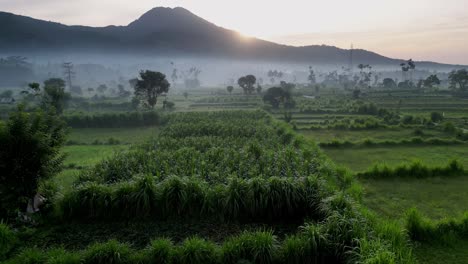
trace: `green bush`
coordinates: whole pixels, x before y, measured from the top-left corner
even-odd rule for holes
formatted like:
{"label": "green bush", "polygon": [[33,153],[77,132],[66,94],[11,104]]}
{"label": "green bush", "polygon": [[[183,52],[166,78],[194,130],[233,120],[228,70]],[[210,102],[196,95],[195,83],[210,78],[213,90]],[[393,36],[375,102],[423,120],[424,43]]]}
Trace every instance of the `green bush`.
{"label": "green bush", "polygon": [[1,260],[7,257],[8,253],[16,246],[17,242],[17,238],[15,234],[9,227],[9,226],[1,222],[0,223],[0,260]]}
{"label": "green bush", "polygon": [[271,231],[261,231],[253,233],[246,232],[236,237],[231,238],[224,242],[222,250],[223,254],[223,263],[238,263],[239,260],[248,261],[252,263],[273,263],[278,245],[276,238]]}
{"label": "green bush", "polygon": [[146,263],[151,263],[168,264],[173,263],[174,259],[177,257],[175,248],[171,240],[167,239],[157,239],[150,242],[150,246],[146,249],[145,256]]}
{"label": "green bush", "polygon": [[83,254],[83,259],[82,263],[87,264],[107,264],[111,263],[120,264],[131,263],[132,251],[127,244],[123,244],[118,242],[114,240],[111,240],[105,243],[98,243],[94,244],[87,248]]}
{"label": "green bush", "polygon": [[195,237],[185,240],[178,250],[178,262],[183,263],[204,264],[219,263],[219,259],[220,257],[218,249],[214,243]]}
{"label": "green bush", "polygon": [[449,164],[444,167],[428,167],[420,162],[416,161],[408,165],[402,165],[395,167],[389,167],[384,164],[377,164],[369,170],[365,172],[358,173],[356,176],[366,178],[392,178],[396,177],[409,178],[425,178],[429,177],[452,176],[460,176],[466,173],[462,165],[456,160],[452,160]]}

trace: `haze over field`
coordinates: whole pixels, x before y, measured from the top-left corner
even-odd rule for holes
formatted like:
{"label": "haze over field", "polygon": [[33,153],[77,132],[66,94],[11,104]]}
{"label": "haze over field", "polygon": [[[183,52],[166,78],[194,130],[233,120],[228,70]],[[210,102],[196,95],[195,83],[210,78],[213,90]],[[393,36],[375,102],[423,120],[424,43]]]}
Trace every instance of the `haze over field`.
{"label": "haze over field", "polygon": [[0,10],[71,25],[105,26],[110,25],[126,25],[154,6],[184,7],[201,17],[220,26],[238,31],[243,34],[289,45],[318,45],[323,44],[332,45],[342,48],[349,48],[352,42],[355,47],[373,51],[391,58],[412,58],[418,60],[427,60],[453,64],[468,64],[468,52],[465,48],[468,44],[468,19],[465,8],[466,0],[456,0],[374,1],[370,0],[348,1],[335,0],[327,1],[314,1],[298,0],[288,1],[288,5],[264,0],[256,1],[219,1],[203,0],[199,1],[179,0],[172,1],[166,0],[160,1],[142,0],[136,5],[130,0],[113,1],[109,0],[97,1],[87,0],[70,2],[66,1],[46,0],[42,1],[24,0],[13,1],[7,0],[0,0]]}

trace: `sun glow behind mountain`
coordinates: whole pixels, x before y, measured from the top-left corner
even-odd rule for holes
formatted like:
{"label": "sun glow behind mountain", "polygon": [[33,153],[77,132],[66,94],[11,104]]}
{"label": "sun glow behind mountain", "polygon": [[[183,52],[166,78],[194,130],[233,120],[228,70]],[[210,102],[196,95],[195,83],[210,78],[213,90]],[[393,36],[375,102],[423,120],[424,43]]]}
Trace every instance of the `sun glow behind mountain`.
{"label": "sun glow behind mountain", "polygon": [[295,45],[327,44],[347,48],[353,43],[360,48],[372,50],[395,57],[410,57],[423,60],[434,60],[452,63],[468,63],[468,50],[459,47],[468,46],[468,17],[465,13],[466,0],[416,0],[410,1],[402,0],[386,1],[364,0],[349,1],[337,0],[320,1],[314,0],[292,0],[285,3],[265,0],[250,1],[246,0],[229,1],[201,0],[194,1],[186,0],[139,0],[137,4],[129,0],[105,0],[97,1],[91,0],[65,1],[45,0],[41,1],[27,0],[0,0],[0,10],[64,23],[96,26],[117,25],[125,25],[137,18],[143,13],[156,6],[166,6],[171,7],[182,6],[199,16],[220,26],[240,32],[241,39],[248,41],[248,36],[253,36],[268,40],[278,41],[284,44]]}

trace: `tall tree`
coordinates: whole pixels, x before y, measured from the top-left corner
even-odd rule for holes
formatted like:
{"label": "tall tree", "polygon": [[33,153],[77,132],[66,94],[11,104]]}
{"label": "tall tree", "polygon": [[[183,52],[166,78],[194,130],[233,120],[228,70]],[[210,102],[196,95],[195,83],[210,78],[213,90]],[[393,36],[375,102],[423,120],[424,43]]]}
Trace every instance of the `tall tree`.
{"label": "tall tree", "polygon": [[433,86],[438,85],[441,83],[439,78],[434,74],[435,75],[431,75],[424,80],[423,83],[424,87],[427,88],[433,88]]}
{"label": "tall tree", "polygon": [[69,94],[65,92],[65,80],[58,78],[47,79],[44,83],[43,102],[44,107],[47,108],[50,106],[54,107],[57,114],[62,114],[70,98],[71,98]]}
{"label": "tall tree", "polygon": [[389,78],[385,78],[383,81],[383,87],[386,89],[393,89],[397,87],[397,84],[393,79]]}
{"label": "tall tree", "polygon": [[234,87],[230,85],[231,86],[227,86],[227,88],[226,88],[229,94],[232,94],[232,92],[234,88]]}
{"label": "tall tree", "polygon": [[157,102],[158,96],[167,93],[169,90],[170,84],[167,80],[165,75],[163,73],[147,70],[140,72],[140,78],[137,83],[135,87],[135,96],[140,99],[144,101],[147,106],[153,109]]}
{"label": "tall tree", "polygon": [[314,71],[312,67],[313,66],[309,66],[309,71],[308,80],[311,88],[312,87],[316,84],[316,76]]}
{"label": "tall tree", "polygon": [[253,93],[255,89],[256,77],[253,75],[247,75],[238,79],[238,85],[243,89],[245,94],[251,94]]}
{"label": "tall tree", "polygon": [[454,90],[458,90],[459,91],[464,92],[468,90],[468,71],[465,69],[459,69],[461,70],[452,71],[449,75],[450,88]]}

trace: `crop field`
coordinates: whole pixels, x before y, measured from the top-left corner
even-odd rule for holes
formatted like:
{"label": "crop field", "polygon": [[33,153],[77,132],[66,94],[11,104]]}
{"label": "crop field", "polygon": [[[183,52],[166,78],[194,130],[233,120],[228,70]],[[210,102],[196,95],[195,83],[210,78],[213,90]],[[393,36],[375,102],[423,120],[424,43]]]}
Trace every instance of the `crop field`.
{"label": "crop field", "polygon": [[[280,262],[285,263],[343,263],[349,261],[370,261],[382,258],[393,260],[411,259],[410,252],[405,249],[405,244],[389,238],[401,235],[393,230],[381,231],[373,220],[353,202],[356,191],[352,190],[354,180],[336,171],[332,163],[317,147],[298,135],[282,123],[275,120],[262,111],[230,111],[203,113],[179,113],[171,115],[168,122],[160,131],[157,137],[121,153],[106,158],[90,168],[81,170],[73,186],[54,199],[50,224],[36,230],[35,237],[41,237],[43,247],[29,249],[27,245],[16,250],[23,253],[12,259],[13,263],[21,263],[37,258],[51,259],[58,252],[63,256],[91,261],[99,254],[119,254],[122,259],[133,262],[136,258],[146,264],[156,257],[165,261],[169,257],[185,263],[236,263],[241,260],[262,263]],[[84,166],[96,162],[86,153],[111,150],[96,146],[72,146],[73,160]],[[135,245],[124,244],[125,231],[137,235],[145,232]],[[179,221],[178,228],[165,229],[172,220]],[[120,224],[130,220],[135,224],[116,230]],[[60,223],[61,234],[57,237],[58,227],[51,222]],[[191,230],[183,230],[184,223],[190,223]],[[65,247],[66,251],[57,251],[53,247]],[[149,221],[153,224],[142,229],[143,225]],[[219,231],[226,235],[221,237],[214,234]]]}
{"label": "crop field", "polygon": [[[412,97],[406,92],[389,99],[382,93],[369,93],[365,100],[327,94],[313,99],[297,96],[298,105],[292,110],[291,119],[287,120],[285,113],[267,107],[259,96],[231,95],[219,90],[195,90],[186,98],[180,94],[170,96],[177,106],[170,111],[159,108],[154,111],[129,112],[127,102],[119,100],[66,110],[64,117],[71,128],[63,152],[65,156],[63,171],[51,180],[57,191],[43,215],[44,223],[33,229],[18,229],[17,236],[32,236],[9,253],[11,263],[40,263],[56,259],[67,259],[69,263],[95,263],[96,259],[112,259],[117,253],[120,263],[272,263],[441,263],[446,259],[453,263],[466,263],[466,234],[462,227],[468,196],[465,191],[468,186],[468,141],[456,130],[466,127],[466,114],[462,113],[467,101],[448,97]],[[442,121],[431,122],[431,113],[447,108]],[[453,237],[447,238],[440,233],[446,225],[449,220]],[[448,165],[453,159],[458,161],[453,168]],[[399,106],[398,97],[406,97]]]}

